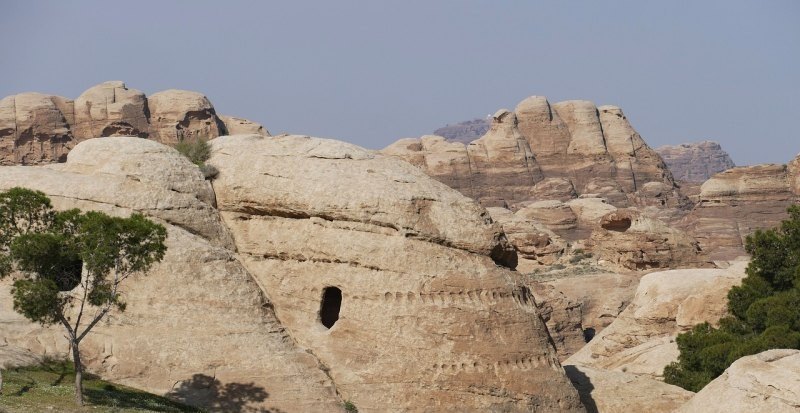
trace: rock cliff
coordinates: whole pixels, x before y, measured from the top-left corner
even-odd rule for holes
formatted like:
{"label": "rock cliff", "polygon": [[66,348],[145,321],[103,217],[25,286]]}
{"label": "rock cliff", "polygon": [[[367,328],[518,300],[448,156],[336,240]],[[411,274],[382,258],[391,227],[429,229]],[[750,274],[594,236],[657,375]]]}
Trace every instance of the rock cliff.
{"label": "rock cliff", "polygon": [[702,249],[710,253],[713,259],[730,259],[744,254],[744,239],[757,229],[764,229],[774,227],[787,217],[786,208],[800,201],[800,189],[797,184],[800,174],[800,155],[787,165],[768,164],[733,168],[717,174],[702,184],[697,203],[688,215],[678,222],[677,226],[684,229],[698,240]]}
{"label": "rock cliff", "polygon": [[733,160],[721,147],[719,143],[711,141],[694,142],[677,145],[667,145],[656,148],[656,152],[660,155],[670,170],[674,178],[679,181],[694,182],[703,182],[719,172],[735,167]]}
{"label": "rock cliff", "polygon": [[[209,406],[216,396],[206,384],[214,379],[222,386],[247,386],[268,392],[266,399],[248,400],[248,407],[294,411],[337,411],[343,400],[352,400],[361,411],[584,411],[578,395],[563,371],[531,293],[512,270],[516,255],[501,230],[476,203],[405,163],[341,142],[297,136],[269,137],[246,135],[213,139],[210,163],[221,171],[212,186],[196,168],[174,150],[151,140],[129,137],[90,139],[78,144],[61,165],[0,167],[0,190],[21,185],[46,192],[57,208],[95,209],[123,216],[137,210],[168,226],[168,255],[148,276],[132,279],[125,289],[127,311],[115,315],[86,338],[85,357],[89,370],[111,380],[162,394],[180,392],[181,398],[199,406]],[[57,327],[46,328],[27,322],[10,309],[8,279],[0,285],[0,319],[6,344],[39,354],[63,354],[65,341]]]}
{"label": "rock cliff", "polygon": [[218,115],[210,101],[200,93],[180,90],[169,90],[153,94],[148,99],[143,92],[127,87],[122,81],[109,81],[89,88],[73,101],[64,97],[34,93],[23,93],[6,97],[0,100],[0,165],[32,165],[66,161],[66,155],[77,143],[91,138],[115,136],[134,136],[151,139],[166,144],[173,144],[183,140],[212,139],[218,136],[235,133],[256,133],[269,136],[269,132],[259,124],[243,119]]}
{"label": "rock cliff", "polygon": [[514,111],[501,110],[496,113],[486,134],[466,145],[435,136],[426,136],[419,139],[402,139],[384,149],[381,153],[399,157],[421,168],[433,177],[487,206],[499,206],[516,210],[521,203],[546,199],[566,200],[580,196],[600,196],[617,206],[629,205],[684,207],[687,201],[680,196],[670,173],[659,155],[649,147],[632,127],[620,108],[613,106],[597,106],[587,101],[567,101],[551,105],[545,97],[533,96],[522,101]]}

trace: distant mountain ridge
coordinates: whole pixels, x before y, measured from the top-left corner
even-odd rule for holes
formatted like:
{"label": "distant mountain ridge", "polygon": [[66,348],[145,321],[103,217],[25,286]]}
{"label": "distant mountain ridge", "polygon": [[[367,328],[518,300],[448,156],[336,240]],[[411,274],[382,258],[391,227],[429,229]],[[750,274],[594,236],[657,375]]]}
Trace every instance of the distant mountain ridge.
{"label": "distant mountain ridge", "polygon": [[475,119],[461,122],[451,125],[447,125],[434,131],[434,135],[445,137],[448,141],[453,141],[467,143],[479,138],[488,132],[491,124],[491,119],[485,119],[477,118]]}
{"label": "distant mountain ridge", "polygon": [[678,145],[667,145],[656,148],[656,152],[662,157],[676,180],[690,182],[704,182],[716,174],[736,166],[729,154],[722,149],[719,143],[712,141],[701,141],[703,142],[686,143]]}

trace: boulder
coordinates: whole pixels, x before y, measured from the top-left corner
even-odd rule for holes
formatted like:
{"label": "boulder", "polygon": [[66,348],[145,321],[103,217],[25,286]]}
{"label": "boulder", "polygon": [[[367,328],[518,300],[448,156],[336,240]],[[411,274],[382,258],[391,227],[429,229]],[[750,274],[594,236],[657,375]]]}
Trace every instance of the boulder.
{"label": "boulder", "polygon": [[636,412],[671,413],[688,401],[695,394],[676,386],[670,385],[660,381],[623,372],[602,370],[585,366],[565,365],[565,370],[573,384],[578,390],[588,413],[623,413]]}
{"label": "boulder", "polygon": [[701,141],[703,142],[686,143],[678,145],[665,145],[655,149],[664,161],[677,181],[701,183],[718,173],[734,167],[734,163],[728,154],[721,147],[719,143],[712,141]]}
{"label": "boulder", "polygon": [[129,89],[122,81],[108,81],[90,88],[81,94],[74,102],[74,121],[71,125],[75,138],[79,141],[97,137],[120,136],[136,136],[144,138],[148,136],[150,126],[148,120],[148,104],[144,93],[135,89]]}
{"label": "boulder", "polygon": [[677,360],[678,350],[674,340],[677,334],[690,330],[694,325],[702,322],[717,323],[727,310],[727,292],[744,278],[746,262],[738,262],[725,269],[686,269],[650,273],[642,278],[632,301],[614,321],[598,334],[584,347],[567,359],[564,363],[643,375],[655,378],[662,377],[665,365]]}
{"label": "boulder", "polygon": [[225,127],[226,135],[249,134],[254,134],[266,136],[270,136],[269,131],[260,124],[246,119],[232,116],[220,115],[219,117]]}
{"label": "boulder", "polygon": [[505,261],[496,253],[506,246],[500,226],[470,199],[432,179],[408,163],[341,142],[298,136],[265,137],[249,135],[213,139],[211,163],[221,171],[213,183],[222,217],[233,233],[239,258],[272,299],[278,317],[294,339],[322,360],[342,397],[351,400],[362,411],[433,411],[582,411],[577,394],[563,372],[532,296],[516,273],[496,265]]}
{"label": "boulder", "polygon": [[679,413],[781,413],[797,412],[800,407],[800,350],[776,349],[750,356],[742,357],[729,366],[722,375],[708,384],[685,404],[675,411]]}
{"label": "boulder", "polygon": [[568,237],[572,230],[577,229],[577,219],[574,213],[570,207],[562,202],[557,200],[548,200],[546,201],[539,201],[530,203],[519,209],[515,214],[523,218],[541,223],[545,227],[558,234]]}
{"label": "boulder", "polygon": [[559,236],[542,225],[536,220],[530,219],[504,208],[491,207],[487,209],[493,220],[500,224],[510,243],[517,252],[518,260],[517,271],[527,273],[541,266],[551,265],[556,263],[565,252],[568,244]]}
{"label": "boulder", "polygon": [[216,114],[215,109],[207,97],[200,93],[190,91],[170,89],[151,95],[148,99],[152,132],[150,138],[165,144],[173,144],[184,141],[192,142],[198,140],[208,140],[225,134],[225,126]]}
{"label": "boulder", "polygon": [[654,268],[675,268],[679,266],[708,266],[707,259],[702,253],[697,241],[684,232],[670,227],[662,221],[647,217],[633,209],[622,209],[605,214],[593,231],[587,245],[599,259],[629,270],[642,270]]}
{"label": "boulder", "polygon": [[64,102],[63,98],[37,93],[24,93],[10,96],[0,99],[0,165],[13,165],[17,164],[30,165],[64,161],[68,152],[74,145],[74,137],[64,116],[56,102]]}

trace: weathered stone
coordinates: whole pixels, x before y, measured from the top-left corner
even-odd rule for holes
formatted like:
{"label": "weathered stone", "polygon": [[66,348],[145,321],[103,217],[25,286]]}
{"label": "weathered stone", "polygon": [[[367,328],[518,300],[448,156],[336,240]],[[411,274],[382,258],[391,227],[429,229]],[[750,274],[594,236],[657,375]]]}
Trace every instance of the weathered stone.
{"label": "weathered stone", "polygon": [[567,359],[564,364],[583,365],[601,369],[626,372],[658,378],[662,376],[664,367],[669,363],[677,360],[678,350],[674,341],[677,334],[690,330],[696,323],[707,322],[715,325],[726,312],[727,301],[726,296],[731,287],[739,284],[744,277],[745,262],[740,262],[725,269],[703,269],[675,270],[651,273],[643,277],[638,286],[634,299],[612,323],[593,338],[587,345]]}
{"label": "weathered stone", "polygon": [[173,144],[184,141],[192,142],[198,140],[208,140],[224,134],[225,126],[217,116],[213,106],[208,99],[200,93],[190,91],[170,89],[152,95],[147,99],[150,111],[151,133],[150,138],[165,144]]}
{"label": "weathered stone", "polygon": [[680,408],[675,411],[679,413],[730,413],[734,412],[761,413],[784,413],[797,412],[800,408],[800,350],[776,349],[740,358],[729,366],[722,375],[712,381]]}
{"label": "weathered stone", "polygon": [[734,167],[734,163],[730,157],[717,142],[709,141],[701,141],[703,142],[688,143],[677,145],[665,145],[655,149],[666,163],[674,178],[679,181],[702,183],[718,173]]}
{"label": "weathered stone", "polygon": [[23,93],[17,95],[9,96],[0,100],[0,165],[13,165],[17,164],[30,165],[45,163],[58,162],[65,160],[67,152],[74,146],[74,139],[63,113],[59,109],[56,101],[63,102],[62,98],[36,93]]}
{"label": "weathered stone", "polygon": [[220,115],[219,117],[225,127],[226,135],[251,134],[255,134],[265,136],[270,136],[269,131],[260,124],[246,119],[232,116]]}
{"label": "weathered stone", "polygon": [[108,81],[90,88],[81,94],[74,102],[74,121],[71,125],[75,138],[79,141],[97,137],[120,136],[136,136],[144,138],[148,136],[150,127],[147,114],[148,109],[146,96],[142,92],[134,89],[128,89],[122,81]]}
{"label": "weathered stone", "polygon": [[[298,343],[311,349],[327,368],[341,395],[365,411],[381,411],[387,408],[414,411],[531,411],[579,411],[578,396],[564,375],[531,295],[521,284],[518,273],[497,267],[490,256],[504,242],[500,228],[474,202],[428,177],[423,172],[402,161],[378,155],[355,146],[335,141],[294,136],[267,137],[251,136],[222,137],[212,141],[213,153],[209,162],[221,170],[214,186],[222,216],[233,232],[239,257],[272,298],[278,317]],[[330,295],[334,286],[341,294],[341,311],[335,324],[324,324],[319,312],[328,313],[320,298]]]}
{"label": "weathered stone", "polygon": [[667,384],[657,380],[616,371],[601,370],[585,366],[565,365],[565,370],[573,384],[578,390],[588,413],[629,413],[633,412],[670,413],[687,402],[695,394],[679,387]]}
{"label": "weathered stone", "polygon": [[562,236],[568,236],[569,232],[577,227],[577,219],[573,211],[569,206],[560,201],[553,200],[534,202],[526,205],[518,210],[516,214],[523,218],[539,222],[547,228]]}
{"label": "weathered stone", "polygon": [[684,232],[670,227],[660,220],[647,217],[633,209],[621,209],[604,215],[592,233],[587,245],[598,258],[627,269],[640,270],[655,268],[674,268],[678,266],[708,266],[708,260],[699,247],[698,242]]}
{"label": "weathered stone", "polygon": [[[384,149],[383,153],[402,158],[422,168],[433,177],[477,200],[484,206],[514,207],[529,202],[547,199],[567,200],[582,195],[607,198],[614,206],[625,207],[632,203],[643,206],[670,207],[686,207],[686,199],[680,195],[670,173],[657,153],[648,147],[631,126],[620,109],[612,106],[595,107],[593,103],[586,101],[568,101],[551,105],[544,97],[534,96],[521,101],[513,113],[502,110],[495,114],[491,129],[481,138],[469,143],[465,157],[460,148],[446,151],[452,153],[448,164],[460,167],[443,168],[439,162],[433,167],[423,160],[431,153],[442,153],[440,149],[434,152],[419,141],[404,139]],[[456,161],[453,152],[459,152]],[[659,186],[647,185],[656,182]]]}
{"label": "weathered stone", "polygon": [[555,264],[564,253],[568,244],[559,236],[534,220],[522,216],[504,208],[491,207],[487,209],[493,220],[500,224],[509,241],[517,251],[518,259],[517,272],[527,273],[541,266]]}
{"label": "weathered stone", "polygon": [[689,214],[676,224],[685,229],[698,240],[702,249],[709,252],[713,259],[730,259],[743,254],[745,237],[758,229],[763,229],[777,226],[782,220],[787,218],[786,208],[800,200],[800,192],[796,192],[795,184],[800,173],[795,166],[798,160],[794,160],[791,169],[785,165],[768,164],[745,167],[736,167],[715,175],[702,185],[698,202]]}

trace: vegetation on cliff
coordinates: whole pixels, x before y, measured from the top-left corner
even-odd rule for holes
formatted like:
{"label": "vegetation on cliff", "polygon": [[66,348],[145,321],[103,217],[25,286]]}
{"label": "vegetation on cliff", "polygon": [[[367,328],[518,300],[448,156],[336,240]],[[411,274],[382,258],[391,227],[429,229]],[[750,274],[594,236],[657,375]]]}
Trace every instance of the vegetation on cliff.
{"label": "vegetation on cliff", "polygon": [[680,352],[679,360],[665,367],[664,375],[665,381],[695,392],[723,373],[728,366],[741,357],[776,348],[800,349],[800,206],[795,205],[789,208],[790,217],[777,228],[764,231],[757,231],[746,239],[746,251],[753,256],[747,270],[747,276],[740,286],[733,287],[728,294],[728,315],[721,320],[718,329],[706,323],[695,326],[691,331],[678,336],[677,341]]}

